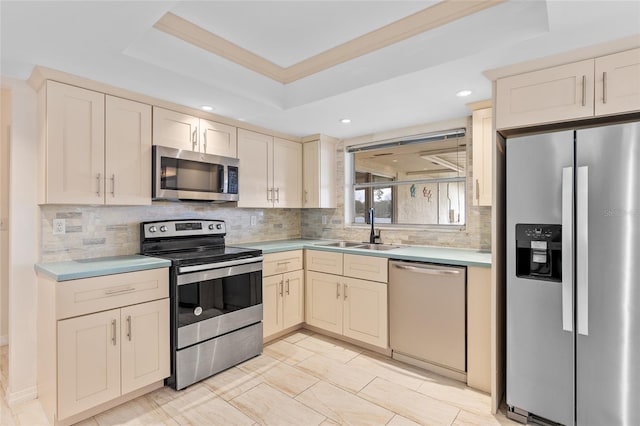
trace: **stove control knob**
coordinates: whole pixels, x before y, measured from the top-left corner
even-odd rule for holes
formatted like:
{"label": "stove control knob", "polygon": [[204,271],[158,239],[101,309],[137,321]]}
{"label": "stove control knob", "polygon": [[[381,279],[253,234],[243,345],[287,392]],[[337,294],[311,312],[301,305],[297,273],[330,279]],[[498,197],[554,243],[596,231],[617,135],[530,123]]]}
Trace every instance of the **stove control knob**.
{"label": "stove control knob", "polygon": [[149,232],[154,233],[158,230],[157,229],[156,226],[150,226],[149,228]]}
{"label": "stove control knob", "polygon": [[218,230],[222,229],[222,225],[221,224],[217,224],[216,227]]}
{"label": "stove control knob", "polygon": [[214,229],[214,225],[212,224],[211,223],[208,227],[209,230],[213,230]]}
{"label": "stove control knob", "polygon": [[167,227],[163,225],[160,227],[160,231],[162,232],[166,232],[167,231]]}

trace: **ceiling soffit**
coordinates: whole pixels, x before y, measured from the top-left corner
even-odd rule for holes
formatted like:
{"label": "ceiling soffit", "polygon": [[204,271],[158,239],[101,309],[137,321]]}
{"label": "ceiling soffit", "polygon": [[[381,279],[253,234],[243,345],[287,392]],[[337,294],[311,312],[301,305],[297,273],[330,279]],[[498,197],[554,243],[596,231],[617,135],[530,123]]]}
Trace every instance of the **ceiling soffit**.
{"label": "ceiling soffit", "polygon": [[452,0],[444,0],[436,4],[311,57],[287,67],[283,67],[266,59],[171,12],[167,12],[160,20],[155,23],[154,28],[226,59],[278,82],[284,84],[291,83],[391,45],[504,2],[505,0],[472,0],[468,1]]}

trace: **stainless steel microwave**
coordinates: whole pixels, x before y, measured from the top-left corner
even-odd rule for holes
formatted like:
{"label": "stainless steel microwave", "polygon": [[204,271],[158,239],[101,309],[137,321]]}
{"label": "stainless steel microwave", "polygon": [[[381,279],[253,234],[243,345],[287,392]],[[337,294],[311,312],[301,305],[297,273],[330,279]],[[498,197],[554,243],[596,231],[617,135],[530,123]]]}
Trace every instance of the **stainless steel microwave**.
{"label": "stainless steel microwave", "polygon": [[238,171],[239,163],[238,159],[154,145],[152,170],[153,170],[152,188],[154,200],[191,200],[217,202],[227,202],[238,201]]}

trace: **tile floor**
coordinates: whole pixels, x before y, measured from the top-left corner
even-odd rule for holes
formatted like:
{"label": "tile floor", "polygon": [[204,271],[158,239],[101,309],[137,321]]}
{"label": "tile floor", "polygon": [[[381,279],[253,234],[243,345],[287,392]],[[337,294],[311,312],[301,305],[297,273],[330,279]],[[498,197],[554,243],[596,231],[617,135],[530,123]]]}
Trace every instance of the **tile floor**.
{"label": "tile floor", "polygon": [[[262,355],[179,392],[166,387],[136,399],[82,422],[81,426],[132,425],[357,425],[499,425],[514,424],[501,413],[496,416],[490,414],[490,396],[471,389],[458,382],[406,365],[346,343],[304,330],[300,330],[266,345]],[[4,401],[4,393],[0,405],[0,425],[36,425],[47,423],[38,401],[31,401],[9,408]]]}

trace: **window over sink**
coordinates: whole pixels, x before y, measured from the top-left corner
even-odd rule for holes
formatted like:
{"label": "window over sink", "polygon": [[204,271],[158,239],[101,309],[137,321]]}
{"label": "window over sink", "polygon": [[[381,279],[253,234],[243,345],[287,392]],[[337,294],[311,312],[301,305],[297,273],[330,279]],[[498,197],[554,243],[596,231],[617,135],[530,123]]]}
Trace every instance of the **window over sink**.
{"label": "window over sink", "polygon": [[369,144],[348,146],[346,150],[350,167],[350,198],[346,201],[351,205],[351,224],[369,224],[368,210],[373,207],[375,212],[374,222],[378,224],[417,226],[421,225],[459,227],[466,224],[466,190],[467,154],[466,129],[461,128]]}

